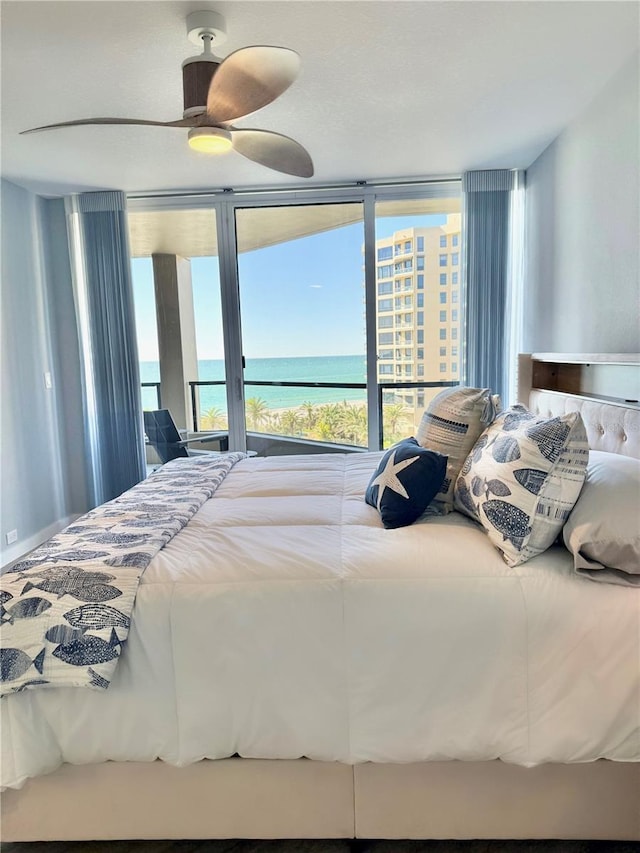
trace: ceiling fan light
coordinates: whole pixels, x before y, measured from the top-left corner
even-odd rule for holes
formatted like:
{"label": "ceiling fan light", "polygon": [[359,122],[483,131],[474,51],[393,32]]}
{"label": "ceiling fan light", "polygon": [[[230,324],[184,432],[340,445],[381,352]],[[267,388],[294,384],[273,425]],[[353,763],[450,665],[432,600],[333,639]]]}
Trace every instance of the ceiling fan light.
{"label": "ceiling fan light", "polygon": [[190,130],[188,136],[188,144],[194,150],[202,153],[213,154],[220,154],[228,152],[232,147],[232,142],[231,133],[221,128],[205,127],[197,127]]}

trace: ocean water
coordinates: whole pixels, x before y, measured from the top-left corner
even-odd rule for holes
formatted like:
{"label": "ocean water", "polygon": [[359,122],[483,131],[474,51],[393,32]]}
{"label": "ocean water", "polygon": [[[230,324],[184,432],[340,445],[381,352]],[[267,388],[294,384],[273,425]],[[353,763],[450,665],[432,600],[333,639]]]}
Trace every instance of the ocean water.
{"label": "ocean water", "polygon": [[[320,404],[345,400],[366,402],[366,390],[351,389],[297,388],[261,386],[251,386],[250,381],[279,381],[353,383],[366,381],[366,367],[365,355],[247,359],[245,371],[245,398],[260,397],[269,408],[275,409],[301,406],[305,402]],[[213,407],[226,412],[226,395],[225,386],[199,387],[201,412]],[[224,380],[224,362],[220,360],[203,360],[198,363],[200,381],[211,380]],[[156,382],[160,380],[159,362],[140,362],[141,382]],[[155,389],[143,389],[143,407],[156,408]]]}

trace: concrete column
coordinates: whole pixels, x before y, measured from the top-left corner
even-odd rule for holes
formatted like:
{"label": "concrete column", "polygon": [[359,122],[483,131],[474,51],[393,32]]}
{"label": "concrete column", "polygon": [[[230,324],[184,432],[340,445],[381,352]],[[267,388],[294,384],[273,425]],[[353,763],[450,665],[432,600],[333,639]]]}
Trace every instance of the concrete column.
{"label": "concrete column", "polygon": [[192,429],[191,404],[188,382],[197,380],[198,376],[193,299],[191,281],[190,260],[171,254],[152,254],[158,336],[162,407],[169,409],[178,429]]}

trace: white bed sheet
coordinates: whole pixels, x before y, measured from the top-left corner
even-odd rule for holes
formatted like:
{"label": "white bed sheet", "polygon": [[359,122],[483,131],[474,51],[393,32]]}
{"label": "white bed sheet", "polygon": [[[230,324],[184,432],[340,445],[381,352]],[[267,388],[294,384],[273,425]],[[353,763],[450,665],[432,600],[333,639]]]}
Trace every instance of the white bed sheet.
{"label": "white bed sheet", "polygon": [[500,759],[527,766],[547,762],[585,762],[603,757],[621,761],[640,761],[640,590],[595,583],[574,575],[570,553],[559,546],[517,568],[508,568],[481,529],[459,513],[419,521],[407,529],[383,530],[377,512],[363,502],[363,492],[381,454],[251,458],[236,464],[213,497],[153,560],[142,577],[129,639],[108,692],[66,688],[27,691],[2,700],[2,786],[16,787],[65,763],[162,759],[176,765],[235,755],[257,758],[308,758],[349,763]]}

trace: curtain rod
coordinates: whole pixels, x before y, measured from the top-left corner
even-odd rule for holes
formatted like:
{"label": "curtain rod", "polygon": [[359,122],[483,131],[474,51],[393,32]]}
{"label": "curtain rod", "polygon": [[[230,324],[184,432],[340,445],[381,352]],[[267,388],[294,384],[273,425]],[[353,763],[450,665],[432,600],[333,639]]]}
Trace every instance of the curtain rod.
{"label": "curtain rod", "polygon": [[184,191],[176,190],[141,192],[127,194],[127,198],[132,200],[176,197],[185,198],[197,198],[215,195],[226,196],[254,195],[261,194],[301,194],[313,192],[345,190],[361,188],[403,187],[418,186],[426,184],[442,184],[455,182],[461,180],[461,176],[457,176],[434,178],[421,178],[402,180],[387,179],[372,181],[360,180],[341,183],[298,186],[265,187],[246,189],[220,188],[194,191],[190,190]]}

